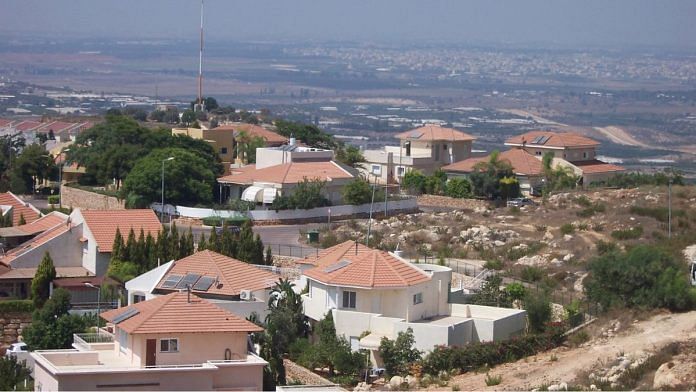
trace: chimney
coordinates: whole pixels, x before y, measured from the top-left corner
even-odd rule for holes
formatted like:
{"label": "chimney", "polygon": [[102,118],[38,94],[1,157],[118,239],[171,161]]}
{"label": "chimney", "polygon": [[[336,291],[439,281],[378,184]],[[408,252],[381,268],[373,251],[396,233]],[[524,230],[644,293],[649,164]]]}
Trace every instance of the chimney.
{"label": "chimney", "polygon": [[289,144],[290,146],[294,146],[296,143],[296,139],[294,135],[294,133],[292,133],[289,139]]}
{"label": "chimney", "polygon": [[356,239],[355,244],[355,254],[357,257],[358,251],[358,242]]}

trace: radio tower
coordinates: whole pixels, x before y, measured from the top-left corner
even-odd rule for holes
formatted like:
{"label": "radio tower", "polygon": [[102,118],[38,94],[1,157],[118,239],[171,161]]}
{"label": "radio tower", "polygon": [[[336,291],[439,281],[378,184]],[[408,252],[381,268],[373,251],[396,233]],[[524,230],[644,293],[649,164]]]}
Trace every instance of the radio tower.
{"label": "radio tower", "polygon": [[202,92],[202,78],[203,80],[202,71],[203,45],[203,26],[204,21],[203,16],[204,6],[204,2],[205,1],[201,0],[200,23],[200,39],[199,62],[198,87],[197,110],[203,111],[205,109],[204,104]]}

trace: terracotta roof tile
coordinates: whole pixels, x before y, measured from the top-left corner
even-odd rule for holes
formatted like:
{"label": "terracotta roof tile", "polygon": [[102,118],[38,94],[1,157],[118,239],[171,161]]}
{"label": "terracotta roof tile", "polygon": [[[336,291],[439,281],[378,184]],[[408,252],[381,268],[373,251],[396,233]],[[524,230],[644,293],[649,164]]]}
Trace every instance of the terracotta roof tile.
{"label": "terracotta roof tile", "polygon": [[612,172],[616,172],[625,171],[626,169],[620,166],[608,163],[603,162],[599,160],[589,160],[585,161],[575,161],[571,163],[581,169],[584,174],[591,174]]}
{"label": "terracotta roof tile", "polygon": [[[565,148],[580,147],[590,147],[599,145],[600,143],[585,136],[573,133],[559,133],[547,131],[531,131],[524,134],[513,137],[506,140],[505,144],[518,146],[519,145],[547,147]],[[534,144],[532,143],[537,137],[548,136],[548,140],[542,144]]]}
{"label": "terracotta roof tile", "polygon": [[188,274],[196,274],[217,279],[220,285],[213,284],[207,291],[200,292],[210,294],[235,296],[239,295],[241,290],[259,290],[273,287],[279,278],[274,274],[233,258],[228,257],[209,250],[204,250],[182,259],[175,261],[168,272],[156,286],[158,290],[167,291],[173,290],[161,288],[164,281],[171,275],[184,276]]}
{"label": "terracotta roof tile", "polygon": [[130,210],[82,210],[81,213],[84,219],[86,225],[94,236],[98,247],[98,251],[102,253],[109,253],[111,252],[117,228],[118,228],[125,241],[132,227],[137,237],[142,227],[145,235],[149,233],[156,239],[162,227],[155,213],[150,209],[132,209]]}
{"label": "terracotta roof tile", "polygon": [[266,167],[261,169],[246,169],[241,172],[218,178],[218,182],[250,185],[257,181],[281,184],[295,184],[301,182],[304,178],[311,179],[319,179],[326,182],[336,179],[350,179],[355,177],[349,172],[334,161],[324,161],[322,162],[294,162]]}
{"label": "terracotta roof tile", "polygon": [[[518,175],[531,176],[540,175],[543,171],[541,160],[521,149],[512,149],[499,153],[499,160],[508,162],[512,165],[514,173]],[[475,165],[481,162],[485,162],[489,160],[489,156],[471,158],[453,163],[445,166],[442,169],[447,172],[453,172],[470,173],[474,171]]]}
{"label": "terracotta roof tile", "polygon": [[38,121],[31,121],[27,120],[18,123],[13,126],[16,130],[23,132],[34,130],[39,127],[42,126],[42,123]]}
{"label": "terracotta roof tile", "polygon": [[110,322],[129,309],[136,309],[138,313],[116,324],[118,327],[131,334],[174,333],[238,332],[261,332],[262,328],[191,293],[189,303],[188,298],[189,294],[185,292],[175,292],[170,294],[128,306],[101,313],[101,317]]}
{"label": "terracotta roof tile", "polygon": [[29,203],[22,200],[9,191],[4,193],[0,193],[0,205],[7,205],[12,206],[13,227],[19,225],[20,218],[23,214],[26,223],[30,223],[42,216],[41,215],[40,211],[35,207]]}
{"label": "terracotta roof tile", "polygon": [[227,130],[231,130],[235,132],[235,136],[238,136],[240,132],[245,132],[249,136],[254,137],[258,136],[263,138],[268,144],[283,144],[288,142],[288,139],[281,135],[268,129],[258,125],[242,123],[223,125],[212,129],[224,131]]}
{"label": "terracotta roof tile", "polygon": [[297,264],[320,265],[328,265],[333,264],[341,260],[348,253],[355,255],[356,253],[360,254],[372,251],[372,249],[356,241],[349,241],[344,242],[322,250],[316,255],[311,255],[296,261]]}
{"label": "terracotta roof tile", "polygon": [[476,139],[472,136],[456,129],[442,127],[438,125],[427,125],[422,127],[403,132],[395,135],[396,138],[404,140],[416,140],[439,141],[472,141]]}
{"label": "terracotta roof tile", "polygon": [[316,267],[305,272],[305,276],[327,284],[338,286],[376,288],[390,288],[410,286],[429,281],[430,277],[425,272],[409,263],[394,256],[387,252],[379,250],[362,251],[356,255],[349,251],[344,254],[337,263],[325,265],[321,263]]}
{"label": "terracotta roof tile", "polygon": [[58,225],[63,224],[68,220],[68,216],[58,211],[54,211],[50,213],[31,222],[24,225],[18,226],[15,228],[22,231],[28,235],[36,234],[47,230]]}
{"label": "terracotta roof tile", "polygon": [[[57,279],[69,279],[82,282],[93,280],[94,275],[84,267],[55,267],[56,271]],[[2,274],[0,274],[0,280],[11,279],[33,279],[38,268],[13,268]]]}
{"label": "terracotta roof tile", "polygon": [[6,265],[10,265],[12,261],[21,255],[36,248],[41,245],[69,231],[72,227],[67,225],[59,225],[47,230],[28,241],[0,256],[0,262]]}
{"label": "terracotta roof tile", "polygon": [[4,128],[10,126],[14,121],[15,120],[0,118],[0,128]]}

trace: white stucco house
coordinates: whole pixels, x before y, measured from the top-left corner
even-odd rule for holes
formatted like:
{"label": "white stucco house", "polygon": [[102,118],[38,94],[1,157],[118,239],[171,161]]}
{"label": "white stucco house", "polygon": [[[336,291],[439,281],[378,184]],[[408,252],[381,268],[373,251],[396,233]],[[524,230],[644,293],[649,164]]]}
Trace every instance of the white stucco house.
{"label": "white stucco house", "polygon": [[323,251],[313,260],[305,260],[315,265],[303,273],[308,282],[308,293],[303,295],[305,315],[312,321],[320,321],[331,310],[337,334],[343,335],[351,342],[352,348],[370,349],[373,362],[379,366],[381,362],[377,352],[382,337],[393,339],[401,332],[411,328],[415,338],[415,347],[426,352],[432,350],[435,345],[461,345],[474,342],[506,339],[524,332],[526,325],[526,312],[522,310],[450,303],[449,298],[451,287],[452,271],[448,267],[426,264],[413,264],[388,252],[370,249],[350,240]]}
{"label": "white stucco house", "polygon": [[133,304],[190,288],[193,293],[224,309],[245,318],[255,313],[263,319],[267,313],[267,304],[271,290],[278,280],[278,276],[264,269],[209,250],[203,250],[184,258],[168,262],[125,283],[128,294],[128,305]]}

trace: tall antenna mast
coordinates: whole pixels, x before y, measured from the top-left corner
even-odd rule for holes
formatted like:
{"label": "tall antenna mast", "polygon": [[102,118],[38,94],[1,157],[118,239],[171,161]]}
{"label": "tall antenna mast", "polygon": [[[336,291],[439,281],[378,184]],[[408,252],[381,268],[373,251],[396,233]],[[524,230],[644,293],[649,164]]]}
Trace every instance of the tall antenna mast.
{"label": "tall antenna mast", "polygon": [[199,63],[198,88],[198,97],[197,102],[201,111],[204,109],[203,99],[202,92],[202,69],[203,47],[203,40],[204,18],[203,14],[204,10],[204,0],[201,0],[200,23],[200,40]]}

